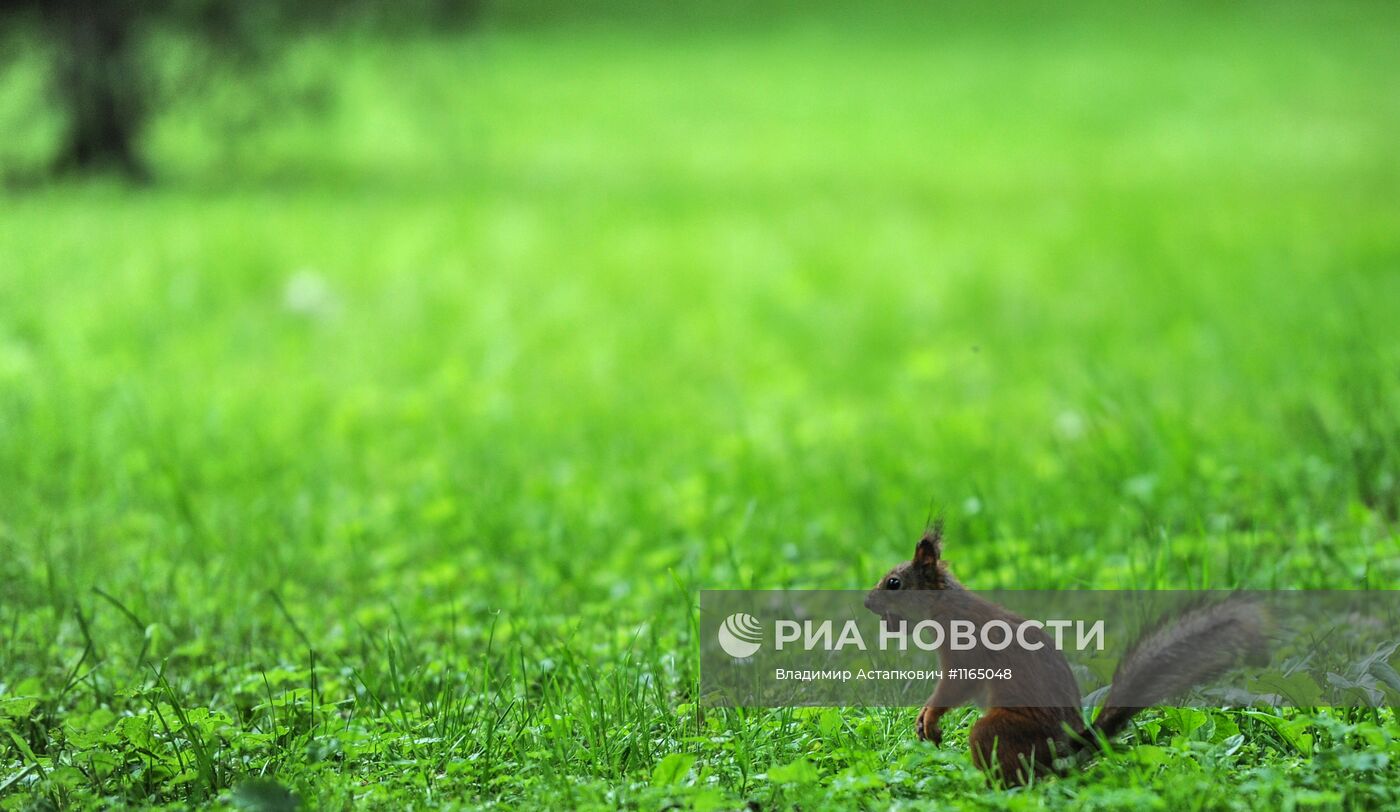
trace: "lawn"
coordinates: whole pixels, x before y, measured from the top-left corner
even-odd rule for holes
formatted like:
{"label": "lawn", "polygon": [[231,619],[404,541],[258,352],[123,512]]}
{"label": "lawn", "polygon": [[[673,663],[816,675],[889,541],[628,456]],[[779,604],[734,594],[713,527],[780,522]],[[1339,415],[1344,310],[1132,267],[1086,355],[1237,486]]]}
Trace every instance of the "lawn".
{"label": "lawn", "polygon": [[[1198,4],[1166,6],[961,5],[863,15],[827,7],[658,17],[637,9],[558,17],[524,6],[460,37],[308,40],[262,78],[184,100],[148,134],[159,182],[138,190],[99,180],[0,191],[0,809],[240,803],[275,810],[294,792],[309,808],[784,807],[1360,808],[1400,804],[1400,722],[1392,710],[1163,709],[1141,715],[1119,749],[1076,775],[1013,791],[989,789],[963,749],[974,711],[952,714],[941,750],[913,740],[914,709],[715,710],[697,706],[697,607],[700,588],[864,588],[909,552],[932,507],[948,521],[947,557],[970,588],[1389,588],[1400,586],[1400,14],[1393,4]],[[18,69],[0,84],[9,155],[44,143],[45,118],[22,114],[36,84]],[[321,100],[250,118],[262,81]]]}

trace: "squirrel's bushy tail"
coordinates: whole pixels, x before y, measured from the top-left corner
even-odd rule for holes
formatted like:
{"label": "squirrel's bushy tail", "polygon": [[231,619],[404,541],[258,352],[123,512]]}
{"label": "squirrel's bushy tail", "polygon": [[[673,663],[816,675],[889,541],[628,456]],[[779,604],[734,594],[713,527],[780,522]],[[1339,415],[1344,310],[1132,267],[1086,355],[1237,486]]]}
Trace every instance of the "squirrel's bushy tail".
{"label": "squirrel's bushy tail", "polygon": [[1168,623],[1146,633],[1133,645],[1118,665],[1107,697],[1099,715],[1082,737],[1079,750],[1097,748],[1098,740],[1109,738],[1120,732],[1131,718],[1144,708],[1170,701],[1194,687],[1210,681],[1243,662],[1257,662],[1267,658],[1265,616],[1258,606],[1244,599],[1231,598],[1222,602],[1187,610]]}

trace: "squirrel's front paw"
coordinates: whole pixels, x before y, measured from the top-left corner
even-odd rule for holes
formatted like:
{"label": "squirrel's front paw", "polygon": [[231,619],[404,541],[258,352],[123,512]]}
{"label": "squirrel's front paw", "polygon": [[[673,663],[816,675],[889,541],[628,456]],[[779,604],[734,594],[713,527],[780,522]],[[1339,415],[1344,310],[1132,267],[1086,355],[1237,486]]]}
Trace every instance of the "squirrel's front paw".
{"label": "squirrel's front paw", "polygon": [[939,724],[939,720],[934,708],[925,706],[920,710],[916,720],[916,735],[920,741],[930,741],[936,745],[941,745],[942,735]]}

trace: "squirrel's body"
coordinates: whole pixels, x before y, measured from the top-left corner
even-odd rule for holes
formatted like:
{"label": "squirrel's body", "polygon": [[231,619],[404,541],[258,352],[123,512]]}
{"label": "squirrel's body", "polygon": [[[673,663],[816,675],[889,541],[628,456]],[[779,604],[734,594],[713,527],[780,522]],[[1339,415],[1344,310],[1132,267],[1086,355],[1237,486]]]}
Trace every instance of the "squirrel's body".
{"label": "squirrel's body", "polygon": [[[1227,602],[1186,611],[1170,625],[1147,633],[1134,644],[1118,666],[1105,706],[1091,726],[1082,721],[1080,690],[1068,663],[1041,628],[1027,627],[1026,642],[1040,646],[958,650],[945,643],[937,649],[942,670],[985,669],[1008,670],[1015,679],[999,680],[942,679],[917,717],[915,728],[918,738],[941,744],[940,719],[951,709],[971,702],[988,709],[968,735],[971,754],[976,766],[1012,785],[1053,770],[1055,760],[1095,747],[1100,739],[1114,736],[1142,708],[1163,702],[1233,667],[1244,655],[1255,658],[1264,650],[1263,619],[1254,606],[1240,602]],[[919,541],[913,560],[892,569],[870,593],[865,605],[891,623],[910,609],[909,595],[895,601],[891,591],[929,590],[928,600],[916,602],[921,620],[968,620],[980,627],[994,620],[1019,629],[1025,621],[1017,615],[963,588],[942,559],[940,524]]]}
{"label": "squirrel's body", "polygon": [[[939,721],[948,710],[969,703],[989,709],[969,732],[969,746],[974,763],[983,770],[1009,777],[1023,773],[1022,759],[1033,765],[1049,764],[1052,749],[1062,756],[1070,750],[1069,732],[1082,726],[1078,685],[1067,662],[1043,630],[1031,626],[1026,633],[1027,641],[1042,647],[1033,651],[1014,646],[996,653],[983,649],[957,650],[946,642],[937,649],[941,670],[978,669],[1010,670],[1015,679],[978,681],[961,679],[942,679],[915,724],[918,738],[941,743]],[[961,588],[953,595],[942,593],[943,599],[929,602],[929,611],[919,617],[934,620],[946,626],[954,619],[970,620],[979,627],[997,619],[1019,629],[1024,619]]]}

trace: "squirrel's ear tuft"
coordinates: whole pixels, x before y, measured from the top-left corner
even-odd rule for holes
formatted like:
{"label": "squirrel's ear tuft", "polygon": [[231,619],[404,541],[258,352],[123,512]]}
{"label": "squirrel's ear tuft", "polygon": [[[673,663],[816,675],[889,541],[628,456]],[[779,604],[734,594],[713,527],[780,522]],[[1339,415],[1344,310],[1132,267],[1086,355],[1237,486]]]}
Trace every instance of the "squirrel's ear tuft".
{"label": "squirrel's ear tuft", "polygon": [[943,528],[942,521],[938,520],[930,530],[926,531],[916,547],[913,560],[915,567],[921,569],[931,569],[935,567],[942,556],[942,534]]}

